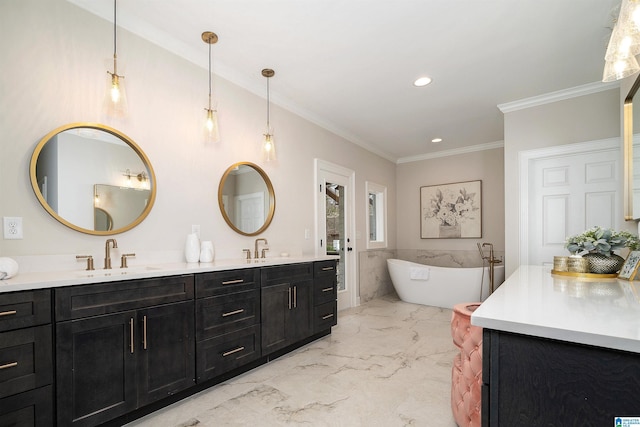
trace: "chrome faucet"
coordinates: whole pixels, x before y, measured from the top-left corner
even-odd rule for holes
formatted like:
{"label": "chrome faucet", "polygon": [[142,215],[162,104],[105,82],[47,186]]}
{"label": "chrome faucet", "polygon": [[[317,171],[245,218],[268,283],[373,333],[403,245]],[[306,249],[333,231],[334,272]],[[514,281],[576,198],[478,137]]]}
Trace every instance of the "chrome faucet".
{"label": "chrome faucet", "polygon": [[[255,240],[254,255],[254,259],[258,259],[259,257],[259,252],[258,250],[259,242],[262,241],[266,244],[264,245],[268,245],[268,243],[267,239],[263,238],[259,238]],[[265,258],[265,254],[264,249],[262,253],[262,258]]]}
{"label": "chrome faucet", "polygon": [[[493,244],[489,243],[477,243],[478,249],[483,260],[487,260],[489,264],[490,293],[494,293],[494,265],[502,262],[502,258],[499,259],[495,258]],[[487,246],[489,247],[489,256],[487,257],[485,256],[482,248]]]}
{"label": "chrome faucet", "polygon": [[114,239],[106,239],[105,250],[104,269],[111,269],[110,246],[110,242],[111,244],[114,249],[118,247],[117,245],[117,241]]}

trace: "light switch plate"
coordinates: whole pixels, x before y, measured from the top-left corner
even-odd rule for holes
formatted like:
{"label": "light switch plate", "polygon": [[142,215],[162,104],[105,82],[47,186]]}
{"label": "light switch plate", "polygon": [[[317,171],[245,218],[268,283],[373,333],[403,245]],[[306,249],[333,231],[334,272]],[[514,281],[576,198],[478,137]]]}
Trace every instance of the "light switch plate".
{"label": "light switch plate", "polygon": [[4,239],[23,239],[22,217],[3,217],[3,225]]}

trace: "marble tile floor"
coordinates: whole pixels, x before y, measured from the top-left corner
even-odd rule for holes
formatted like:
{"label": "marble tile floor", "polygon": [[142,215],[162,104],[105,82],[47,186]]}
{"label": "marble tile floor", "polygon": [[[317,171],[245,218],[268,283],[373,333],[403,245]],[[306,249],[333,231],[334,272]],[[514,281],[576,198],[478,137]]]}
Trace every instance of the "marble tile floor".
{"label": "marble tile floor", "polygon": [[456,427],[450,408],[451,365],[456,351],[450,336],[451,310],[405,303],[392,296],[386,296],[369,301],[359,307],[339,312],[338,324],[332,334],[246,373],[131,423],[128,427],[247,426],[387,426]]}

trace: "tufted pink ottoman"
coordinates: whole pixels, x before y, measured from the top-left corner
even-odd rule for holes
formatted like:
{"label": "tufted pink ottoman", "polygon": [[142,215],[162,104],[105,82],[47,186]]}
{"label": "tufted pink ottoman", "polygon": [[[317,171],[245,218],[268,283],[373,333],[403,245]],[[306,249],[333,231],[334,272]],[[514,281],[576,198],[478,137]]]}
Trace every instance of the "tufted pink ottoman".
{"label": "tufted pink ottoman", "polygon": [[454,343],[461,351],[456,355],[453,362],[452,377],[451,405],[455,422],[461,427],[479,427],[481,423],[481,395],[482,373],[482,328],[471,325],[470,318],[473,311],[480,306],[480,303],[462,303],[454,306],[451,323],[451,332]]}

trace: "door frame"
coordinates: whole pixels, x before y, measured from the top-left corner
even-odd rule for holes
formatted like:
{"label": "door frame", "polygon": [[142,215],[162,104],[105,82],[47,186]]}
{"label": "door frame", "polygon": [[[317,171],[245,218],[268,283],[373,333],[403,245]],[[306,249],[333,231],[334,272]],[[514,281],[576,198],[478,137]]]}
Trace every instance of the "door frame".
{"label": "door frame", "polygon": [[[355,171],[349,169],[344,167],[315,157],[314,162],[314,185],[316,197],[314,199],[315,242],[314,245],[316,256],[326,255],[325,246],[321,246],[321,239],[326,240],[326,207],[324,200],[324,189],[320,186],[324,186],[325,181],[321,177],[321,173],[326,173],[336,175],[346,179],[348,183],[347,198],[345,208],[346,217],[344,222],[346,227],[346,233],[345,240],[349,237],[353,250],[349,251],[345,249],[345,285],[348,296],[350,307],[355,307],[359,305],[359,299],[358,284],[356,278],[356,266],[357,242],[355,236],[356,231],[355,210]],[[318,192],[322,193],[323,198],[321,199]],[[324,230],[325,236],[322,236]]]}
{"label": "door frame", "polygon": [[536,160],[550,157],[563,156],[567,156],[602,151],[619,150],[619,161],[622,162],[621,139],[618,137],[604,139],[549,147],[518,152],[519,160],[519,182],[520,186],[519,215],[519,250],[518,265],[529,265],[529,260],[529,205],[530,164]]}

